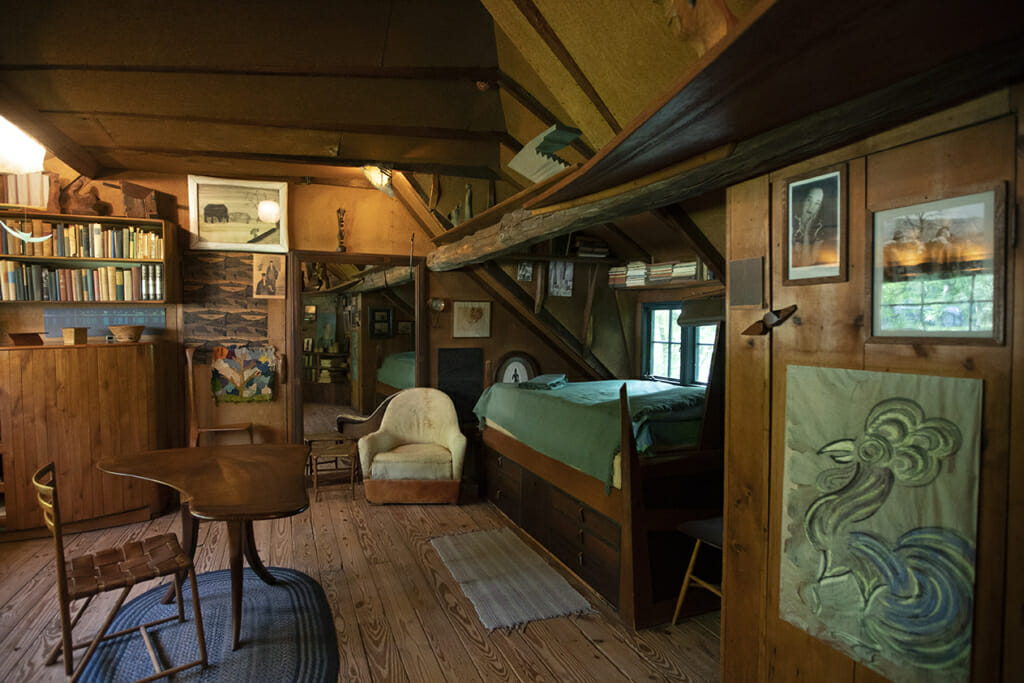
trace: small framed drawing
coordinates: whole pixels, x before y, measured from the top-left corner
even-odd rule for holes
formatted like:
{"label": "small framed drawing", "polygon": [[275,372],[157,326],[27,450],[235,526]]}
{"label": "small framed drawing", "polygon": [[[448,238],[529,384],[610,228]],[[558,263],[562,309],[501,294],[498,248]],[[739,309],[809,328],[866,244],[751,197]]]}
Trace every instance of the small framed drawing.
{"label": "small framed drawing", "polygon": [[234,180],[188,175],[190,248],[194,249],[263,252],[288,252],[287,228],[287,183]]}
{"label": "small framed drawing", "polygon": [[959,343],[975,340],[1003,343],[1006,207],[1006,186],[1001,183],[983,188],[969,188],[958,196],[876,210],[873,214],[868,249],[872,265],[869,307],[873,337],[891,341],[922,338]]}
{"label": "small framed drawing", "polygon": [[306,321],[315,321],[317,317],[317,309],[316,305],[304,305],[303,308],[304,313],[303,320]]}
{"label": "small framed drawing", "polygon": [[271,298],[282,299],[286,298],[285,257],[279,254],[254,254],[253,259],[253,298]]}
{"label": "small framed drawing", "polygon": [[412,334],[414,325],[413,321],[399,321],[397,324],[397,330],[398,334],[406,335],[407,334]]}
{"label": "small framed drawing", "polygon": [[386,338],[392,336],[392,308],[375,308],[371,307],[369,310],[370,326],[370,336],[373,338]]}
{"label": "small framed drawing", "polygon": [[490,337],[491,302],[477,301],[455,301],[453,308],[453,338],[483,338]]}
{"label": "small framed drawing", "polygon": [[846,164],[841,164],[802,176],[788,179],[782,204],[786,222],[786,238],[783,248],[783,285],[798,285],[846,281],[847,275]]}
{"label": "small framed drawing", "polygon": [[539,372],[537,364],[532,357],[522,351],[514,351],[504,356],[499,364],[495,373],[494,381],[504,383],[518,383],[532,379],[537,376]]}

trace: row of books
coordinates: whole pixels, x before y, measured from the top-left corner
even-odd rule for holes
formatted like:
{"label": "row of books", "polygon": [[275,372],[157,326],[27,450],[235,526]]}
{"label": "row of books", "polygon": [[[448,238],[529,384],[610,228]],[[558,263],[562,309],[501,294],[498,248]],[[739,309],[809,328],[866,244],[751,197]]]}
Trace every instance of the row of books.
{"label": "row of books", "polygon": [[713,279],[713,275],[705,268],[700,260],[688,262],[674,262],[654,264],[648,264],[641,261],[633,261],[624,266],[609,268],[609,285],[630,287],[671,283],[680,281]]}
{"label": "row of books", "polygon": [[577,257],[585,258],[606,258],[609,254],[609,248],[607,244],[599,239],[583,235],[576,235],[574,238],[574,246]]}
{"label": "row of books", "polygon": [[163,264],[142,264],[128,268],[109,266],[90,268],[56,268],[42,264],[0,260],[0,301],[55,301],[78,302],[105,301],[163,301]]}
{"label": "row of books", "polygon": [[319,374],[317,380],[320,383],[332,383],[345,381],[348,369],[348,360],[342,357],[321,357],[319,361],[320,367]]}
{"label": "row of books", "polygon": [[82,224],[51,224],[35,219],[21,221],[11,220],[6,221],[12,229],[30,233],[35,237],[44,237],[52,234],[52,238],[39,242],[26,242],[4,231],[0,231],[0,254],[51,257],[88,258],[145,259],[159,260],[163,258],[163,238],[161,234],[135,226],[104,226],[100,223]]}

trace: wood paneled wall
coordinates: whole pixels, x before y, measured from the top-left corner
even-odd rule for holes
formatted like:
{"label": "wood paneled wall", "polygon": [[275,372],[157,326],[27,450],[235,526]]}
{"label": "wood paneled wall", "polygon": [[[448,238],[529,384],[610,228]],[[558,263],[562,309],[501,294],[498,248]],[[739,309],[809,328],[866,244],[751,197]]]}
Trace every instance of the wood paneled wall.
{"label": "wood paneled wall", "polygon": [[145,515],[158,513],[165,499],[154,484],[102,473],[95,464],[109,454],[141,451],[178,445],[173,436],[180,433],[182,399],[179,388],[166,371],[174,345],[162,343],[5,348],[0,353],[0,452],[3,456],[8,531],[42,527],[42,518],[30,480],[36,469],[54,460],[61,483],[62,518],[67,524],[149,507]]}
{"label": "wood paneled wall", "polygon": [[[764,308],[729,306],[727,332],[728,372],[725,588],[723,623],[723,680],[799,680],[864,681],[885,680],[878,674],[779,618],[779,572],[781,536],[786,369],[793,364],[983,379],[985,384],[980,482],[972,672],[972,681],[1012,680],[1022,672],[1021,655],[1021,550],[1007,547],[1007,532],[1020,539],[1024,513],[1019,487],[1023,469],[1011,461],[1011,414],[1020,412],[1021,304],[1015,301],[1013,283],[1020,278],[1021,249],[1011,242],[1007,267],[1006,343],[1000,345],[885,342],[871,339],[865,324],[870,267],[867,236],[873,210],[962,194],[967,189],[998,182],[1007,183],[1011,236],[1018,185],[1017,123],[1008,90],[732,188],[728,193],[729,261],[764,255],[766,272],[765,304],[772,310],[795,304],[800,308],[790,322],[761,337],[740,336],[739,331],[762,316]],[[846,282],[796,286],[782,286],[782,253],[786,224],[783,212],[786,178],[844,161],[848,171],[849,276]]]}

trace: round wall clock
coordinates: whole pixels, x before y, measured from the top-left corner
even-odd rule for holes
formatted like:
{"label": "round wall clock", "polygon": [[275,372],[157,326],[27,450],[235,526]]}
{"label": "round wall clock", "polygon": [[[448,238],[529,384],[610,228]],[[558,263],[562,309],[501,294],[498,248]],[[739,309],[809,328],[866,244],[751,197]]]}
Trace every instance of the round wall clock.
{"label": "round wall clock", "polygon": [[496,371],[494,381],[505,383],[517,383],[534,378],[539,372],[537,364],[529,355],[522,352],[513,352],[506,355],[499,364]]}

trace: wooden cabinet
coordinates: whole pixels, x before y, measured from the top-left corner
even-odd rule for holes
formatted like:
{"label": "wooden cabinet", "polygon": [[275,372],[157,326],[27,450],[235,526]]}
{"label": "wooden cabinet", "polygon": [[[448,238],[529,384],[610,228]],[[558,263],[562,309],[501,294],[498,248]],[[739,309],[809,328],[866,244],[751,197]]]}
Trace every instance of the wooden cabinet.
{"label": "wooden cabinet", "polygon": [[4,517],[0,525],[7,532],[41,527],[43,522],[30,479],[37,468],[53,460],[60,480],[62,518],[69,523],[108,518],[91,526],[113,525],[134,519],[146,519],[164,509],[169,497],[153,483],[102,473],[94,463],[113,453],[137,452],[181,445],[182,428],[180,382],[173,381],[177,345],[166,343],[123,344],[0,348],[0,459],[3,476]]}
{"label": "wooden cabinet", "polygon": [[486,446],[484,455],[485,495],[514,522],[533,537],[579,577],[617,608],[619,603],[620,527],[613,520],[558,488],[539,476]]}
{"label": "wooden cabinet", "polygon": [[16,230],[36,236],[54,235],[47,241],[30,243],[16,238],[5,231],[0,239],[0,291],[3,303],[26,302],[71,304],[86,303],[164,303],[180,301],[181,282],[178,255],[178,226],[161,220],[54,214],[26,214],[22,212],[0,211],[0,219]]}

